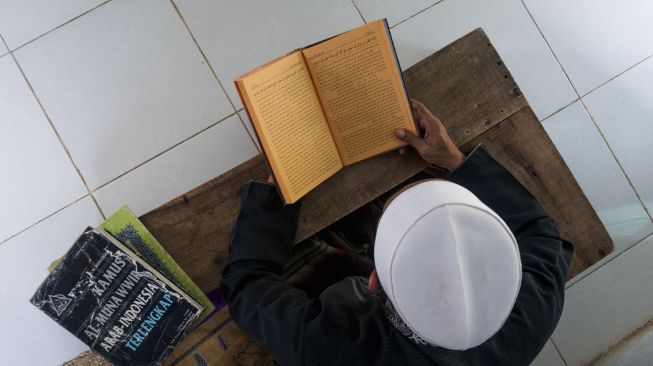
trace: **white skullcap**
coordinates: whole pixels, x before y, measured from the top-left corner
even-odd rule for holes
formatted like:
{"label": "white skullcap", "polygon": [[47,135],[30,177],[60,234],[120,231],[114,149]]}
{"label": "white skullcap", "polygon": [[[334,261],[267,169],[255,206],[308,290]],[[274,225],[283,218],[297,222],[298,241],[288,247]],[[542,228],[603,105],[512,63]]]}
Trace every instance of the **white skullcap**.
{"label": "white skullcap", "polygon": [[398,314],[411,330],[430,344],[453,350],[465,350],[481,344],[497,332],[510,314],[520,288],[521,276],[521,265],[518,247],[515,238],[503,220],[472,193],[461,186],[447,181],[432,180],[420,183],[402,192],[388,205],[379,222],[376,237],[374,254],[377,272],[381,285]]}

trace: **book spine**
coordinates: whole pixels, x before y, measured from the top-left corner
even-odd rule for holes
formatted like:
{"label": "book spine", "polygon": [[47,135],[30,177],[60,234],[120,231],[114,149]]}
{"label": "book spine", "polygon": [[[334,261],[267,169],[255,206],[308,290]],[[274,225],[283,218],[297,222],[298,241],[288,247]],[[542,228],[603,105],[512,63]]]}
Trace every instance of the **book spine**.
{"label": "book spine", "polygon": [[383,18],[384,25],[391,48],[396,64],[398,73],[403,85],[404,93],[407,101],[410,108],[409,108],[411,115],[415,124],[416,131],[420,132],[419,126],[415,122],[416,121],[413,109],[411,106],[410,99],[407,92],[406,84],[402,70],[400,64],[394,43],[388,23],[387,18]]}

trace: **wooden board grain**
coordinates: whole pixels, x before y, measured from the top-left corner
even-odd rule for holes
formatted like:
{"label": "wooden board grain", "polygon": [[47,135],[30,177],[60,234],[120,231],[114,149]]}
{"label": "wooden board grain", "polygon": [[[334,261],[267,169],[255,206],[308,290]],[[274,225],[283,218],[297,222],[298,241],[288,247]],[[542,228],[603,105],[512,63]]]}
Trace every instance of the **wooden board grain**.
{"label": "wooden board grain", "polygon": [[404,72],[404,78],[409,96],[422,102],[437,116],[442,120],[453,141],[459,145],[464,144],[528,105],[519,88],[484,32],[480,29],[477,29],[414,65]]}
{"label": "wooden board grain", "polygon": [[565,163],[530,107],[526,107],[463,146],[462,151],[469,152],[481,142],[492,155],[508,169],[537,199],[554,220],[563,237],[572,242],[575,249],[569,276],[572,277],[599,260],[613,250],[612,241],[607,232]]}
{"label": "wooden board grain", "polygon": [[191,366],[210,365],[221,366],[225,365],[244,366],[276,366],[272,356],[240,329],[232,320],[228,309],[223,309],[196,328],[181,341],[163,363],[167,366]]}
{"label": "wooden board grain", "polygon": [[344,168],[330,179],[323,183],[303,198],[295,241],[296,243],[305,239],[376,198],[427,167],[426,163],[416,154],[401,156],[395,150]]}

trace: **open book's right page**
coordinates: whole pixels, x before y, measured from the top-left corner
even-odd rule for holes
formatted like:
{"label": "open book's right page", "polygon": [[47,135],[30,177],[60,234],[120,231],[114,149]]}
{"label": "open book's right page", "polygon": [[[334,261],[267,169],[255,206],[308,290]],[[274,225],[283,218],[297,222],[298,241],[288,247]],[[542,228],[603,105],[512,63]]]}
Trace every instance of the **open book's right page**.
{"label": "open book's right page", "polygon": [[348,165],[367,158],[406,145],[394,136],[394,130],[402,127],[417,132],[391,42],[384,20],[379,20],[340,35],[314,46],[306,48],[303,52],[333,136],[344,164]]}

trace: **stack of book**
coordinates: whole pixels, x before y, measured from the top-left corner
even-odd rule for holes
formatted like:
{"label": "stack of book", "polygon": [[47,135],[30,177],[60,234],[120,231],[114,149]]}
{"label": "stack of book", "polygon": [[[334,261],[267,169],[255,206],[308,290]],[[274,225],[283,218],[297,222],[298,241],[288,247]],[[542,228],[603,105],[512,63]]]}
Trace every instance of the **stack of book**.
{"label": "stack of book", "polygon": [[98,228],[87,228],[64,256],[50,267],[51,272],[31,298],[32,303],[90,347],[116,365],[159,365],[191,328],[214,310],[213,304],[126,206],[114,214]]}

